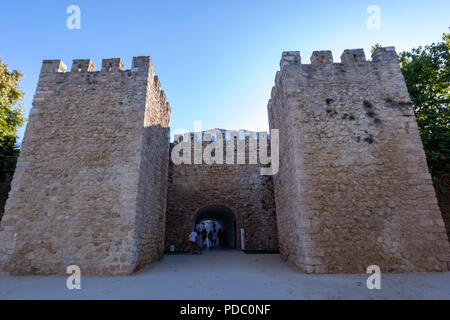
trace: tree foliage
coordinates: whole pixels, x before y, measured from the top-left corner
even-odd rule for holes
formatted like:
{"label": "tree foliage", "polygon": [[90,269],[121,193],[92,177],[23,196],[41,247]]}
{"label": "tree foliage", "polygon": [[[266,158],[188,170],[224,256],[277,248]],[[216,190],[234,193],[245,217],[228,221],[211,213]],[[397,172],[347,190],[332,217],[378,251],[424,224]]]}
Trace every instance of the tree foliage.
{"label": "tree foliage", "polygon": [[450,96],[450,33],[444,34],[441,42],[422,47],[415,48],[410,52],[402,52],[400,56],[401,68],[415,109],[415,113],[420,133],[424,147],[428,163],[429,169],[435,183],[440,179],[449,176],[450,168],[450,110],[449,106]]}
{"label": "tree foliage", "polygon": [[382,46],[378,43],[377,43],[371,47],[371,53],[373,54],[377,48],[381,48]]}
{"label": "tree foliage", "polygon": [[23,74],[19,71],[15,70],[11,72],[8,68],[8,66],[3,64],[2,60],[0,58],[0,180],[4,180],[6,176],[12,176],[14,171],[19,151],[17,144],[17,129],[24,124],[23,109],[21,104],[19,103],[23,96],[23,92],[19,89],[19,82]]}

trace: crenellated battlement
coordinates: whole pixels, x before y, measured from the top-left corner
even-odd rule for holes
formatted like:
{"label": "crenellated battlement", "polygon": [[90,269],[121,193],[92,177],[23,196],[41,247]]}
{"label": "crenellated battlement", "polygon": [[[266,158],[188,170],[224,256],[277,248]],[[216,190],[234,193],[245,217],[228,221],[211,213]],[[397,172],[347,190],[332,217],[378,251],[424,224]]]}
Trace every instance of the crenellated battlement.
{"label": "crenellated battlement", "polygon": [[394,47],[382,47],[375,50],[372,55],[371,60],[367,60],[363,49],[346,49],[341,56],[341,62],[334,62],[332,51],[314,51],[311,56],[309,64],[302,64],[301,56],[299,51],[291,51],[283,52],[280,62],[280,70],[276,74],[272,91],[268,106],[270,120],[272,116],[273,100],[286,94],[294,104],[296,99],[312,92],[311,87],[319,87],[330,92],[327,98],[335,101],[339,100],[339,94],[331,95],[331,87],[338,88],[350,85],[360,85],[372,86],[376,84],[380,93],[385,101],[398,101],[404,104],[410,104],[410,100],[400,68],[399,59]]}
{"label": "crenellated battlement", "polygon": [[[133,57],[131,69],[124,69],[124,65],[121,58],[106,58],[102,59],[101,69],[100,71],[96,71],[94,63],[89,59],[74,59],[69,73],[96,72],[115,72],[122,71],[143,72],[152,71],[149,73],[153,74],[154,67],[151,58],[148,56],[136,56],[138,57]],[[66,64],[62,60],[57,59],[53,60],[43,60],[41,69],[41,73],[66,73],[67,69]]]}
{"label": "crenellated battlement", "polygon": [[310,59],[312,65],[324,65],[333,64],[333,56],[331,51],[314,51]]}
{"label": "crenellated battlement", "polygon": [[387,64],[398,63],[398,57],[394,47],[386,47],[382,48],[377,48],[372,55],[372,61],[367,60],[363,49],[348,49],[343,52],[341,56],[341,63],[335,63],[333,59],[333,55],[331,51],[314,51],[310,57],[311,64],[301,64],[301,56],[299,51],[291,51],[283,52],[280,62],[280,68],[281,72],[286,66],[313,66],[317,68],[321,68],[329,66],[347,66],[354,67],[366,65],[385,63]]}
{"label": "crenellated battlement", "polygon": [[67,67],[62,60],[43,60],[42,66],[41,69],[41,75],[42,73],[59,72],[65,72],[67,69]]}
{"label": "crenellated battlement", "polygon": [[242,129],[236,130],[232,130],[217,128],[213,129],[197,132],[187,132],[183,134],[179,134],[175,135],[175,139],[173,143],[176,144],[183,141],[186,137],[193,141],[196,139],[199,139],[204,142],[210,142],[218,140],[218,135],[222,135],[221,139],[224,141],[235,140],[247,140],[252,139],[258,141],[261,139],[270,139],[270,134],[266,131],[253,131]]}
{"label": "crenellated battlement", "polygon": [[102,59],[101,68],[96,71],[96,67],[91,59],[74,59],[69,72],[65,63],[61,60],[43,60],[38,86],[37,90],[35,94],[31,114],[37,113],[38,109],[48,105],[48,101],[59,95],[71,95],[75,92],[85,95],[91,93],[96,96],[98,95],[95,90],[102,88],[108,91],[121,89],[128,90],[136,95],[136,99],[140,97],[145,98],[144,91],[138,88],[137,84],[144,80],[148,85],[152,87],[152,92],[156,92],[157,99],[166,107],[163,108],[170,111],[170,106],[166,100],[166,96],[164,92],[161,88],[161,83],[158,76],[154,75],[154,67],[150,56],[137,56],[132,59],[131,69],[125,69],[124,64],[121,58],[108,58]]}

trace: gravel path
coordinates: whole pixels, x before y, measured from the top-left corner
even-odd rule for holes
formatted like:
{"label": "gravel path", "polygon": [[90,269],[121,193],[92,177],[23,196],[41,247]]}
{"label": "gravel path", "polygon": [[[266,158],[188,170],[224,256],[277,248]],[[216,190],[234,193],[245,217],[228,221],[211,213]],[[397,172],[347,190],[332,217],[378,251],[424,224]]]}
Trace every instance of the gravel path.
{"label": "gravel path", "polygon": [[184,255],[166,255],[163,260],[131,276],[110,277],[82,276],[81,282],[82,290],[67,290],[66,285],[66,277],[58,276],[16,276],[0,277],[0,299],[192,299],[196,300],[213,299],[365,299],[443,299],[450,300],[450,273],[398,274],[381,275],[381,290],[367,290],[366,285],[367,275],[308,275],[300,273],[290,265],[281,261],[278,255],[248,255],[238,251],[205,251],[202,256]]}

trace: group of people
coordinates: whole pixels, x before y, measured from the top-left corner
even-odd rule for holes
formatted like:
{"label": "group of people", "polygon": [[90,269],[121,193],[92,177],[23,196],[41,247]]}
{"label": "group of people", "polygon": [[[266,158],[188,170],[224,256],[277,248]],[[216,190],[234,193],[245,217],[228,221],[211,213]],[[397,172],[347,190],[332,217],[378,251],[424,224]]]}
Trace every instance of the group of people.
{"label": "group of people", "polygon": [[189,242],[192,254],[202,254],[202,249],[206,246],[209,248],[213,248],[217,246],[224,246],[224,233],[220,227],[217,231],[215,227],[208,232],[205,228],[201,231],[196,231],[195,229],[190,233],[189,238]]}

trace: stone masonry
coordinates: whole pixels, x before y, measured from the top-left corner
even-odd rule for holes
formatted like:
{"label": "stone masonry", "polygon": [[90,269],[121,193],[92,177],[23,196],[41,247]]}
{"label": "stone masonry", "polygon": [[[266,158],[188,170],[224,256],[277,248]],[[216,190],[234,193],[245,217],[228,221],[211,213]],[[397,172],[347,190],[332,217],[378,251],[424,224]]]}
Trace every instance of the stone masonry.
{"label": "stone masonry", "polygon": [[334,63],[331,51],[317,51],[313,53],[310,64],[301,64],[300,52],[284,52],[280,64],[281,70],[276,74],[275,85],[268,105],[270,129],[280,129],[280,171],[275,177],[275,192],[281,257],[292,262],[301,270],[308,273],[348,273],[365,272],[369,265],[378,265],[385,272],[447,271],[450,266],[450,247],[427,165],[412,106],[394,47],[376,49],[372,56],[372,61],[367,61],[363,50],[346,50],[341,57],[341,63]]}
{"label": "stone masonry", "polygon": [[18,274],[64,274],[68,265],[74,264],[80,266],[84,274],[128,274],[146,264],[159,259],[163,252],[163,241],[166,201],[170,109],[157,77],[153,75],[153,66],[150,57],[133,57],[132,70],[124,70],[121,59],[103,59],[101,71],[97,71],[90,60],[74,60],[71,72],[66,72],[66,67],[61,60],[44,60],[21,151],[0,230],[0,268],[3,273]]}
{"label": "stone masonry", "polygon": [[[185,164],[175,165],[170,161],[166,222],[166,232],[165,247],[168,251],[170,245],[175,245],[175,251],[189,251],[187,236],[192,230],[195,223],[196,216],[200,209],[211,206],[224,206],[231,210],[235,216],[236,247],[241,249],[241,242],[240,231],[243,227],[245,234],[245,250],[278,251],[278,240],[273,182],[272,176],[264,176],[260,174],[260,164],[249,164],[248,142],[246,146],[245,159],[246,164],[238,164],[236,157],[233,164],[206,164],[202,160],[202,164]],[[235,140],[234,145],[234,153],[237,154],[237,144]],[[191,163],[194,163],[194,152],[192,147],[192,153]],[[202,153],[207,145],[205,141],[202,145]],[[257,132],[246,132],[255,136]],[[226,151],[224,146],[224,160],[226,157]],[[205,133],[199,133],[202,137]]]}
{"label": "stone masonry", "polygon": [[[375,50],[370,61],[366,60],[363,50],[345,50],[339,63],[334,63],[331,51],[315,51],[309,64],[302,64],[299,52],[283,52],[268,107],[270,129],[279,129],[279,171],[273,176],[262,176],[260,169],[271,165],[264,162],[251,162],[249,153],[233,162],[217,163],[197,159],[194,151],[187,163],[175,164],[169,152],[181,146],[182,138],[169,145],[170,108],[149,57],[134,57],[131,70],[125,70],[121,59],[103,59],[101,71],[97,71],[90,60],[75,60],[69,73],[61,60],[44,60],[20,155],[0,226],[0,274],[65,274],[68,265],[79,265],[84,274],[128,274],[159,259],[173,244],[176,251],[188,251],[187,235],[201,219],[217,218],[227,225],[230,246],[241,249],[240,229],[244,229],[246,250],[280,251],[282,259],[292,262],[302,271],[308,273],[365,273],[368,266],[377,265],[385,272],[450,271],[450,247],[427,165],[412,106],[394,48],[388,47]],[[202,149],[216,139],[202,132],[200,145]],[[216,159],[220,149],[203,149]],[[266,142],[266,134],[246,132]],[[232,137],[234,152],[240,138]],[[191,133],[184,138],[195,139]]]}

